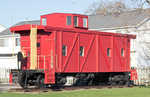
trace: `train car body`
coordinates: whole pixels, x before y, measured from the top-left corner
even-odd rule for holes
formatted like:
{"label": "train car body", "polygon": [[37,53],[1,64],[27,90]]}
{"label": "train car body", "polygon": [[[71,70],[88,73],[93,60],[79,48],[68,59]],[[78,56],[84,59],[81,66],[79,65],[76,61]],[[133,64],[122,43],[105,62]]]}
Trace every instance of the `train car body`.
{"label": "train car body", "polygon": [[[69,84],[86,83],[90,83],[90,80],[95,81],[95,79],[109,82],[113,82],[113,79],[119,79],[119,83],[126,75],[127,77],[124,81],[128,80],[128,76],[131,72],[130,65],[130,39],[134,39],[136,37],[133,35],[121,34],[104,32],[92,31],[88,30],[88,17],[84,15],[58,13],[50,14],[41,16],[41,25],[24,25],[16,26],[11,28],[11,32],[15,33],[19,33],[21,37],[20,42],[21,40],[21,51],[22,49],[21,55],[20,62],[21,60],[20,74],[19,78],[21,86],[46,84],[48,85],[61,84]],[[83,79],[87,79],[84,82]]]}

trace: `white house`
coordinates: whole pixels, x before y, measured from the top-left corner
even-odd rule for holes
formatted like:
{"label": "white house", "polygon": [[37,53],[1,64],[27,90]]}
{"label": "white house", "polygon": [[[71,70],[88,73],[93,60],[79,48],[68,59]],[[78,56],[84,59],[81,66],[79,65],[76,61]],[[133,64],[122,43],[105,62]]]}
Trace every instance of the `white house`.
{"label": "white house", "polygon": [[[138,75],[140,80],[144,80],[147,76],[149,81],[150,81],[150,44],[150,9],[145,9],[141,10],[141,9],[139,10],[134,10],[122,13],[115,15],[93,15],[89,16],[89,29],[94,30],[96,30],[108,32],[121,33],[133,34],[136,35],[136,39],[135,40],[131,40],[131,66],[134,67],[139,68],[143,68],[145,69],[140,69],[140,71],[136,70],[138,71]],[[146,74],[145,72],[146,70]]]}
{"label": "white house", "polygon": [[0,25],[0,32],[4,31],[6,28],[4,26]]}
{"label": "white house", "polygon": [[[9,28],[5,30],[0,33],[0,83],[8,83],[9,79],[9,75],[10,69],[16,69],[18,68],[17,63],[17,54],[20,50],[20,36],[17,34],[12,34],[9,29]],[[15,25],[16,27],[16,25],[31,24],[40,24],[40,21],[22,21],[24,22],[20,22]]]}
{"label": "white house", "polygon": [[131,64],[133,67],[142,66],[150,66],[150,9],[146,9],[148,10],[135,10],[127,12],[121,14],[116,16],[117,15],[93,15],[89,16],[89,29],[94,30],[98,30],[107,32],[122,33],[133,34],[137,35],[136,39],[131,41]]}

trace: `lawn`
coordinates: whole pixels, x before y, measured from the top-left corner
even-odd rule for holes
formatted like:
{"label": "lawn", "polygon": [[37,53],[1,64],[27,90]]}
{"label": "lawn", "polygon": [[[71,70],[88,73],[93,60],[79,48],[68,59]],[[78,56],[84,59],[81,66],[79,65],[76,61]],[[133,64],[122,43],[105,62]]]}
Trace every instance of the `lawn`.
{"label": "lawn", "polygon": [[91,89],[79,90],[65,91],[53,92],[53,91],[46,93],[10,93],[6,92],[4,93],[0,93],[0,97],[150,97],[150,88],[141,88],[137,87],[135,88],[121,88],[105,89]]}

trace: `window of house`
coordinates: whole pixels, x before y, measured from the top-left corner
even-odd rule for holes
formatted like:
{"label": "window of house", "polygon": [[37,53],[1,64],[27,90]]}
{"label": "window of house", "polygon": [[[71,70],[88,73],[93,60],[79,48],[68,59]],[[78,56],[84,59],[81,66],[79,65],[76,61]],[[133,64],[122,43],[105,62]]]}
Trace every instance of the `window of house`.
{"label": "window of house", "polygon": [[42,18],[42,25],[47,25],[47,18]]}
{"label": "window of house", "polygon": [[71,25],[71,16],[67,16],[67,25]]}
{"label": "window of house", "polygon": [[121,48],[121,56],[124,56],[124,50],[125,49]]}
{"label": "window of house", "polygon": [[86,27],[87,29],[87,18],[83,18],[83,27]]}
{"label": "window of house", "polygon": [[74,26],[77,27],[78,27],[78,17],[76,16],[74,16]]}
{"label": "window of house", "polygon": [[16,46],[20,46],[20,38],[16,38]]}
{"label": "window of house", "polygon": [[107,47],[107,56],[110,56],[110,52],[111,52],[109,47],[108,49]]}
{"label": "window of house", "polygon": [[0,39],[0,47],[4,47],[5,46],[4,41],[4,39]]}
{"label": "window of house", "polygon": [[67,56],[67,47],[68,46],[64,45],[62,47],[62,54],[63,56]]}
{"label": "window of house", "polygon": [[80,56],[84,56],[84,47],[82,46],[80,46]]}
{"label": "window of house", "polygon": [[9,43],[8,45],[8,39],[0,39],[0,47],[8,47]]}

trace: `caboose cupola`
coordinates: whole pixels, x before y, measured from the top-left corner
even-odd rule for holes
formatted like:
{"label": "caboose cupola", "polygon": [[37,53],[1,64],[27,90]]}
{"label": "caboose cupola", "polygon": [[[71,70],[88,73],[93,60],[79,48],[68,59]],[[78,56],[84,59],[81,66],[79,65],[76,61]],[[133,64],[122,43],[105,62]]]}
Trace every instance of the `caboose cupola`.
{"label": "caboose cupola", "polygon": [[84,15],[76,14],[72,14],[58,13],[54,13],[52,14],[42,15],[41,18],[41,25],[48,26],[57,27],[72,28],[79,28],[88,29],[88,16]]}

